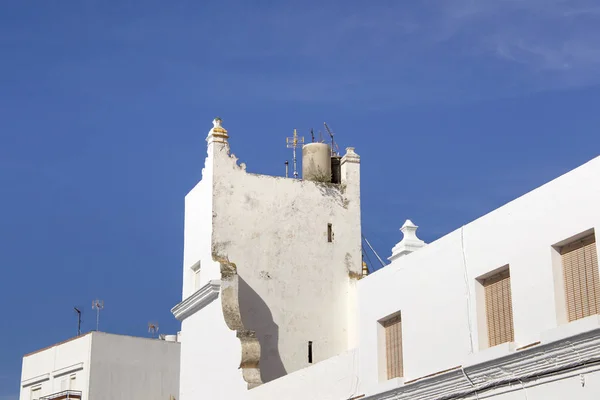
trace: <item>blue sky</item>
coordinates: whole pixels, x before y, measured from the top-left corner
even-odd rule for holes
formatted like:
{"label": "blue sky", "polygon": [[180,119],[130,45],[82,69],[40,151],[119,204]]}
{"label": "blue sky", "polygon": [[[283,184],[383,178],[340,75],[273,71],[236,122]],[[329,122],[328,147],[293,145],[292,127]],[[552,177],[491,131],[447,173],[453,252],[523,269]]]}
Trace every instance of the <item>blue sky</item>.
{"label": "blue sky", "polygon": [[0,264],[3,273],[0,279],[0,400],[17,398],[22,354],[73,336],[77,330],[73,305],[84,307],[84,330],[94,329],[93,298],[105,300],[99,328],[111,332],[146,336],[148,321],[159,321],[162,333],[176,332],[179,326],[168,310],[180,300],[184,196],[199,179],[205,153],[204,139],[214,117],[220,115],[230,133],[232,150],[254,173],[283,174],[285,160],[291,158],[284,139],[297,127],[306,137],[311,127],[321,131],[325,120],[334,129],[341,147],[354,146],[362,158],[363,232],[384,258],[402,235],[397,231],[407,217],[420,226],[419,236],[429,242],[598,155],[600,116],[600,51],[596,39],[600,33],[600,8],[595,1],[511,0],[344,1],[239,2],[235,1],[5,1],[0,6]]}

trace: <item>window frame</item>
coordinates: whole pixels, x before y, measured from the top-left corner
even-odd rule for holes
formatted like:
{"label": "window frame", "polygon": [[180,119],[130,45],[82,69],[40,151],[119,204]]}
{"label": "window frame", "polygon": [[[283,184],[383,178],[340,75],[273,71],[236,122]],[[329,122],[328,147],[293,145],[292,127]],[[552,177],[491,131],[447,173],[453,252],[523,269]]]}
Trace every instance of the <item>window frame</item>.
{"label": "window frame", "polygon": [[[404,376],[404,362],[403,339],[402,316],[400,310],[377,321],[378,336],[379,350],[378,348],[379,370],[379,381],[385,381],[393,379],[402,379]],[[392,329],[393,326],[399,326],[399,330],[395,331],[399,352],[399,356],[397,362],[400,364],[392,367],[399,369],[399,373],[390,372],[390,363],[394,363],[389,359],[390,353],[395,351],[389,348],[391,344],[389,340],[392,333],[389,329]]]}
{"label": "window frame", "polygon": [[563,278],[564,304],[567,322],[572,322],[600,313],[600,272],[598,268],[597,242],[595,236],[595,232],[575,239],[556,248],[559,253]]}
{"label": "window frame", "polygon": [[[41,397],[42,387],[41,385],[36,385],[38,386],[32,386],[30,389],[30,397],[29,395],[30,400],[37,400]],[[38,392],[37,395],[37,397],[34,397],[34,392]]]}
{"label": "window frame", "polygon": [[577,242],[583,240],[593,235],[596,242],[596,255],[599,253],[598,244],[594,228],[590,228],[579,233],[555,243],[551,247],[551,257],[554,286],[555,309],[557,321],[557,325],[563,325],[575,321],[569,321],[567,298],[567,290],[563,262],[563,257],[561,253],[563,248]]}
{"label": "window frame", "polygon": [[201,261],[197,261],[197,262],[193,264],[190,268],[191,272],[192,272],[191,281],[192,289],[192,293],[194,293],[201,288],[201,280],[200,282],[201,276]]}

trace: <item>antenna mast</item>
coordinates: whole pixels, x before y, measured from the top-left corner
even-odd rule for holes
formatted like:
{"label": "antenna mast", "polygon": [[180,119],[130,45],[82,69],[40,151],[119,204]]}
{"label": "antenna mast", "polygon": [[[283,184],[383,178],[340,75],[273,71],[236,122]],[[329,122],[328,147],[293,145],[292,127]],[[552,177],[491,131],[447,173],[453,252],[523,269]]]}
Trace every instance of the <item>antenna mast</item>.
{"label": "antenna mast", "polygon": [[99,318],[100,312],[104,307],[104,301],[102,300],[94,300],[92,303],[92,309],[95,309],[97,314],[96,329],[96,331],[98,331],[99,325]]}
{"label": "antenna mast", "polygon": [[286,142],[287,148],[292,148],[293,150],[293,174],[294,178],[298,178],[297,166],[296,153],[296,148],[300,145],[304,144],[304,137],[298,137],[296,128],[294,130],[293,137],[288,137],[286,138]]}
{"label": "antenna mast", "polygon": [[74,308],[75,311],[78,315],[78,321],[77,332],[77,336],[80,336],[81,334],[81,311],[79,308],[75,307]]}
{"label": "antenna mast", "polygon": [[159,326],[157,322],[149,322],[148,325],[148,332],[152,335],[150,336],[154,338],[156,334],[157,334],[159,330]]}
{"label": "antenna mast", "polygon": [[334,137],[334,133],[331,131],[326,122],[324,122],[324,125],[327,131],[330,136],[331,140],[331,156],[337,156],[339,152],[339,150],[335,142]]}
{"label": "antenna mast", "polygon": [[378,254],[370,243],[364,235],[362,237],[368,246],[375,255],[377,259],[378,259],[382,266],[383,267],[387,266],[386,265],[385,263]]}

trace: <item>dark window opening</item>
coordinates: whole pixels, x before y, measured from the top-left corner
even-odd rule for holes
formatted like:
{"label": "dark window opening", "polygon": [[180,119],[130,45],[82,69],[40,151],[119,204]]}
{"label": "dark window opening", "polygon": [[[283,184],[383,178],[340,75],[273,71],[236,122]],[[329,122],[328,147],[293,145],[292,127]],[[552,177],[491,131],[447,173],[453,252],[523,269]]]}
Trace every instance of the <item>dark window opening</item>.
{"label": "dark window opening", "polygon": [[333,237],[332,224],[330,223],[328,223],[327,230],[327,234],[328,242],[332,243],[331,242],[333,241]]}
{"label": "dark window opening", "polygon": [[308,341],[308,363],[312,363],[313,362],[312,345],[312,341]]}

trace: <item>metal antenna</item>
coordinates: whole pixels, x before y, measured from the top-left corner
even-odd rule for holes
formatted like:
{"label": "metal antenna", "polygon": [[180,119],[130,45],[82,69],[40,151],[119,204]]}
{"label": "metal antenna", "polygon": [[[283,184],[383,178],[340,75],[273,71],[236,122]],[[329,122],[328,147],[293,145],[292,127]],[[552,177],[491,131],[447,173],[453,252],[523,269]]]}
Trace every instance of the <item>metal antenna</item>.
{"label": "metal antenna", "polygon": [[385,267],[386,264],[384,262],[372,246],[365,236],[363,235],[362,237],[368,246],[375,255],[377,259],[378,259],[382,266],[383,267]]}
{"label": "metal antenna", "polygon": [[287,179],[289,176],[289,163],[286,159],[285,164],[285,175]]}
{"label": "metal antenna", "polygon": [[326,123],[324,121],[324,125],[327,131],[330,136],[331,140],[331,155],[333,156],[337,156],[339,152],[339,150],[334,140],[334,134],[330,129]]}
{"label": "metal antenna", "polygon": [[78,316],[77,334],[77,336],[80,336],[81,334],[81,314],[82,316],[81,310],[77,307],[73,307]]}
{"label": "metal antenna", "polygon": [[296,153],[296,148],[300,145],[304,144],[304,137],[298,137],[297,135],[297,131],[298,130],[294,129],[293,137],[288,137],[286,138],[286,142],[287,148],[292,148],[293,150],[293,174],[294,178],[298,178],[297,166]]}
{"label": "metal antenna", "polygon": [[156,334],[157,334],[159,330],[159,326],[157,322],[149,322],[148,325],[148,332],[152,335],[150,336],[154,338]]}
{"label": "metal antenna", "polygon": [[102,300],[94,300],[92,303],[92,309],[95,309],[97,314],[96,329],[96,331],[98,331],[99,325],[99,318],[100,312],[104,307],[104,301]]}
{"label": "metal antenna", "polygon": [[310,130],[311,136],[311,142],[314,143],[315,141],[314,131],[312,127]]}

